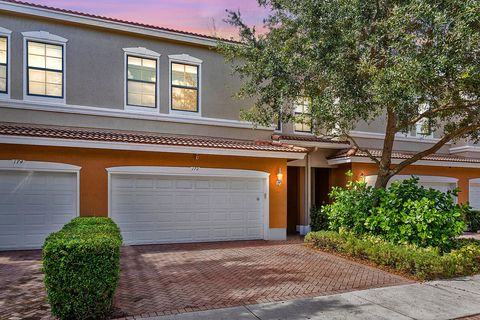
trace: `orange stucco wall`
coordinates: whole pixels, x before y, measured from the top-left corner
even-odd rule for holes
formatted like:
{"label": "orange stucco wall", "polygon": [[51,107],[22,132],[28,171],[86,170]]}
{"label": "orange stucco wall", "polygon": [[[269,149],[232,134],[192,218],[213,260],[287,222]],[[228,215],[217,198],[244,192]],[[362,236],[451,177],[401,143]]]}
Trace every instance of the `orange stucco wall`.
{"label": "orange stucco wall", "polygon": [[[465,202],[469,200],[468,189],[469,191],[469,180],[471,179],[480,178],[480,168],[465,168],[451,167],[429,166],[417,166],[413,165],[404,169],[400,174],[405,175],[415,174],[416,175],[422,175],[437,176],[450,177],[458,179],[458,187],[460,191],[458,198],[459,202]],[[372,164],[358,163],[353,163],[345,167],[341,167],[334,169],[332,175],[336,178],[335,183],[341,183],[340,176],[344,174],[347,170],[352,170],[354,179],[361,179],[362,175],[367,176],[374,175],[378,172],[376,165]]]}
{"label": "orange stucco wall", "polygon": [[347,181],[346,173],[351,170],[352,170],[352,164],[348,163],[349,164],[342,164],[340,165],[336,168],[331,170],[329,179],[330,183],[330,190],[332,188],[331,187],[338,186],[342,187],[346,185]]}
{"label": "orange stucco wall", "polygon": [[269,228],[287,228],[287,210],[286,173],[280,186],[276,186],[277,172],[280,167],[285,174],[287,171],[285,159],[260,158],[225,156],[199,155],[198,161],[193,154],[160,153],[152,152],[129,151],[37,146],[31,146],[0,144],[0,160],[19,159],[30,161],[41,161],[65,163],[80,166],[80,210],[82,216],[106,216],[108,212],[108,177],[106,168],[120,166],[167,166],[217,168],[256,170],[270,173],[269,211]]}

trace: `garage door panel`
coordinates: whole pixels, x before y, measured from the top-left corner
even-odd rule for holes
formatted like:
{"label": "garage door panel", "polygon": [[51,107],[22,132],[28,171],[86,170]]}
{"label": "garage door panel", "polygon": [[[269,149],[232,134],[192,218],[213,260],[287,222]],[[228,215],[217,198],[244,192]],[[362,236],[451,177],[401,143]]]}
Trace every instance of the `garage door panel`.
{"label": "garage door panel", "polygon": [[206,189],[210,189],[211,187],[210,181],[208,180],[196,180],[195,182],[194,180],[194,185],[195,189],[199,190]]}
{"label": "garage door panel", "polygon": [[13,210],[5,211],[1,208],[0,207],[0,211],[5,213],[2,214],[0,222],[0,230],[2,230],[10,228],[10,226],[15,225],[18,223],[18,219],[16,214],[15,214]]}
{"label": "garage door panel", "polygon": [[[152,176],[148,178],[138,175],[117,175],[113,174],[111,178],[111,216],[119,225],[124,235],[125,243],[137,244],[144,243],[164,243],[208,241],[247,239],[263,239],[263,183],[261,179],[249,179],[206,177],[189,178],[170,176]],[[146,232],[140,225],[147,221],[152,231]]]}
{"label": "garage door panel", "polygon": [[224,190],[229,188],[229,185],[227,180],[215,180],[211,182],[211,185],[212,189],[217,189]]}
{"label": "garage door panel", "polygon": [[209,240],[211,236],[210,230],[209,228],[201,229],[197,229],[199,228],[192,230],[193,239],[196,240],[205,240],[205,241]]}
{"label": "garage door panel", "polygon": [[50,223],[62,226],[67,223],[72,219],[71,215],[58,215],[54,214],[49,218],[51,218],[49,222]]}
{"label": "garage door panel", "polygon": [[190,180],[184,180],[180,179],[175,181],[175,188],[178,189],[191,189],[193,188],[193,184],[194,182]]}
{"label": "garage door panel", "polygon": [[25,215],[24,218],[25,219],[24,223],[26,227],[33,225],[44,225],[48,223],[49,222],[47,218],[46,214],[42,214],[38,213],[37,214],[33,214]]}
{"label": "garage door panel", "polygon": [[247,186],[246,186],[248,190],[253,191],[261,191],[263,187],[261,181],[248,181]]}
{"label": "garage door panel", "polygon": [[146,188],[151,189],[154,185],[155,182],[154,179],[146,177],[144,177],[136,179],[135,183],[135,187],[140,189],[142,188]]}
{"label": "garage door panel", "polygon": [[233,190],[242,190],[246,188],[246,181],[231,181],[230,184],[230,189]]}
{"label": "garage door panel", "polygon": [[160,224],[161,225],[165,223],[173,222],[174,220],[174,214],[170,212],[167,212],[157,211],[157,215],[156,219]]}
{"label": "garage door panel", "polygon": [[53,204],[56,206],[71,206],[69,205],[73,202],[75,202],[75,195],[66,193],[62,193],[64,194],[59,194],[55,195],[52,197],[53,201]]}
{"label": "garage door panel", "polygon": [[259,237],[260,235],[259,230],[258,232],[258,228],[248,228],[247,231],[248,236],[253,237]]}
{"label": "garage door panel", "polygon": [[195,214],[195,221],[199,223],[205,222],[210,223],[211,219],[211,216],[209,212],[198,212],[196,213]]}

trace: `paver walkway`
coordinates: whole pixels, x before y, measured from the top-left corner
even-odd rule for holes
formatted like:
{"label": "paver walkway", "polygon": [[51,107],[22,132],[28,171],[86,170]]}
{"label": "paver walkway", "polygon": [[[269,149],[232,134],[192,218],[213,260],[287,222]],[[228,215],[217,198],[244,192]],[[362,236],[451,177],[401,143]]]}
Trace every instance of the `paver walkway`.
{"label": "paver walkway", "polygon": [[371,289],[327,296],[270,303],[250,305],[238,307],[149,318],[148,320],[218,320],[222,319],[251,320],[298,320],[302,319],[319,320],[334,320],[338,319],[347,320],[448,320],[452,319],[463,320],[478,320],[480,316],[466,316],[480,313],[480,276],[405,285],[391,287]]}
{"label": "paver walkway", "polygon": [[[128,246],[122,248],[121,277],[115,300],[116,312],[117,317],[132,315],[143,317],[187,312],[306,297],[331,294],[362,289],[411,283],[407,279],[377,269],[304,247],[298,240],[284,242],[252,241],[171,245]],[[50,319],[50,314],[42,280],[40,251],[0,252],[0,319]]]}

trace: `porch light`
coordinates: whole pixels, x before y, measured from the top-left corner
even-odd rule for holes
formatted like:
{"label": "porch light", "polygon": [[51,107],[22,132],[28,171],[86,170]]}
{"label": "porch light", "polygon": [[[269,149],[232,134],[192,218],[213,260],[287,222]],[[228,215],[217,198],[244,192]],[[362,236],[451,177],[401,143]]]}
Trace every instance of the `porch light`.
{"label": "porch light", "polygon": [[360,173],[360,178],[362,182],[366,182],[366,178],[364,173],[362,173],[364,172]]}
{"label": "porch light", "polygon": [[283,176],[281,168],[278,169],[277,178],[276,185],[279,186],[281,186],[283,178]]}

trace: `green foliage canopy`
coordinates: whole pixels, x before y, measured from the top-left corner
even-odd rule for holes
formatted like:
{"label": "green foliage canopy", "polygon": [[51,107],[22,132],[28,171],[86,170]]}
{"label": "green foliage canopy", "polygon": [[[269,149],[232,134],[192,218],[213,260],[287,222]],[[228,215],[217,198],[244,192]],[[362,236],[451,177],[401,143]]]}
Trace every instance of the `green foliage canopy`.
{"label": "green foliage canopy", "polygon": [[[462,138],[479,139],[480,115],[480,1],[475,0],[258,0],[259,4],[271,10],[265,21],[266,33],[260,34],[243,22],[240,12],[230,11],[227,22],[238,28],[241,44],[219,43],[220,50],[233,65],[234,71],[243,78],[244,84],[238,94],[242,98],[254,98],[254,105],[243,113],[244,119],[263,125],[275,123],[280,114],[282,122],[292,121],[294,102],[300,97],[308,97],[311,102],[312,119],[317,133],[343,136],[353,140],[349,133],[361,119],[368,123],[380,117],[385,119],[385,142],[381,159],[369,155],[380,167],[378,184],[385,187],[388,179],[408,165],[438,150],[449,141]],[[420,120],[426,131],[437,129],[440,140],[430,148],[418,153],[391,169],[391,150],[397,133],[406,132]],[[354,140],[356,147],[362,149]]]}

